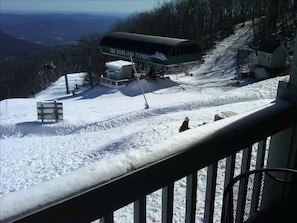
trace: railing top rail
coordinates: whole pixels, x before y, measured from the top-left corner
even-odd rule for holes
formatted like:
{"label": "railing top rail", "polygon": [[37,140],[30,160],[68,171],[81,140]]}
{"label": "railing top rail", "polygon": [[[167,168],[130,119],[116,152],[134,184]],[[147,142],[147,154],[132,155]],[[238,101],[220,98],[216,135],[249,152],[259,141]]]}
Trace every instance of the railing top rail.
{"label": "railing top rail", "polygon": [[[291,123],[296,121],[297,112],[296,107],[289,103],[280,100],[263,108],[252,112],[225,119],[199,127],[177,135],[155,146],[157,151],[167,147],[168,154],[155,160],[148,159],[150,163],[127,173],[121,176],[107,176],[99,180],[92,185],[84,185],[81,183],[79,187],[74,190],[70,191],[65,188],[58,187],[57,194],[55,197],[51,197],[46,192],[59,184],[59,180],[68,181],[73,184],[72,174],[38,185],[38,187],[42,187],[45,193],[41,196],[37,196],[34,191],[29,189],[9,194],[0,200],[1,209],[0,222],[8,222],[20,220],[20,222],[89,222],[99,218],[108,212],[115,210],[138,199],[142,196],[150,193],[165,186],[170,182],[177,180],[191,173],[207,166],[240,150],[249,145],[288,127]],[[19,203],[26,203],[25,207],[18,209],[12,208],[13,204]],[[81,176],[83,181],[84,176]],[[83,208],[83,215],[81,211]]]}

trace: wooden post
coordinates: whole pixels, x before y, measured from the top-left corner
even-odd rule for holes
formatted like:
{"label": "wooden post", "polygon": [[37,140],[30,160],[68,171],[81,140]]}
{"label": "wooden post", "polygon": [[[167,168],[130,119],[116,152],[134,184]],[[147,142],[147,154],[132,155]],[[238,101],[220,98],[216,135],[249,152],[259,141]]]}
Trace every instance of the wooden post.
{"label": "wooden post", "polygon": [[66,58],[65,53],[62,53],[62,57],[64,65],[64,73],[65,79],[66,89],[66,93],[69,94],[68,77],[67,79],[66,68]]}
{"label": "wooden post", "polygon": [[93,87],[92,71],[91,64],[91,48],[89,47],[87,48],[88,56],[88,72],[90,84],[90,87]]}

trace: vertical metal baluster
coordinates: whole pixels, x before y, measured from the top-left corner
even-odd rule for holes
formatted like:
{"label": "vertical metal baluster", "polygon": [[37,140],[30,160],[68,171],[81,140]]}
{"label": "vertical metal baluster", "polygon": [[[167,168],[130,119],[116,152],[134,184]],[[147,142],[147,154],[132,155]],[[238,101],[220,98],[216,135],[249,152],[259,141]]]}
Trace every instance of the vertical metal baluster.
{"label": "vertical metal baluster", "polygon": [[[260,195],[262,178],[262,174],[260,172],[259,174],[255,174],[253,189],[253,193],[252,197],[251,208],[250,212],[252,213],[258,210],[260,200],[259,202],[259,199]],[[266,146],[267,138],[263,139],[265,140],[259,142],[258,145],[257,157],[256,162],[256,169],[261,169],[264,167],[264,163]]]}
{"label": "vertical metal baluster", "polygon": [[214,210],[215,192],[216,187],[217,171],[217,162],[207,167],[207,183],[206,192],[205,207],[204,218],[204,222],[213,222]]}
{"label": "vertical metal baluster", "polygon": [[143,196],[142,198],[137,201],[134,202],[134,222],[136,223],[140,222],[142,223],[146,223],[146,196]]}
{"label": "vertical metal baluster", "polygon": [[197,191],[197,171],[191,174],[192,175],[187,176],[187,180],[186,199],[186,217],[185,221],[186,223],[190,223],[195,222],[196,209]]}
{"label": "vertical metal baluster", "polygon": [[172,223],[173,217],[173,202],[174,186],[174,182],[169,185],[163,188],[162,191],[162,223]]}
{"label": "vertical metal baluster", "polygon": [[[239,188],[238,198],[237,205],[236,218],[236,222],[243,222],[244,215],[245,211],[246,198],[247,186],[248,182],[248,178],[245,178],[240,181]],[[241,173],[245,173],[245,172],[249,171],[250,167],[251,155],[252,149],[252,145],[247,148],[243,150],[242,163],[241,169]]]}
{"label": "vertical metal baluster", "polygon": [[114,219],[113,212],[109,212],[111,213],[107,213],[104,217],[100,219],[100,223],[113,223],[114,221]]}
{"label": "vertical metal baluster", "polygon": [[[231,180],[234,176],[235,165],[236,155],[232,155],[226,158],[225,179],[224,184],[224,189],[225,191],[227,187]],[[234,199],[230,200],[229,197],[230,196],[228,193],[227,195],[223,201],[222,212],[222,218],[221,216],[222,222],[228,222],[230,215],[233,215],[233,203],[229,203],[234,201],[232,200]],[[232,191],[228,192],[231,193],[231,192]]]}

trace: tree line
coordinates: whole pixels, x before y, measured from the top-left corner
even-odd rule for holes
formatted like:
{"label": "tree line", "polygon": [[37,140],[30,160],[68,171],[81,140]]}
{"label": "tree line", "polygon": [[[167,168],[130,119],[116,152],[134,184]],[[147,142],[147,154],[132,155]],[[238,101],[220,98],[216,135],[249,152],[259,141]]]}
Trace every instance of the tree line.
{"label": "tree line", "polygon": [[[161,4],[153,10],[134,14],[127,19],[118,23],[113,27],[113,31],[133,32],[138,33],[173,37],[190,39],[198,41],[201,45],[202,49],[206,50],[212,47],[215,41],[221,40],[233,32],[233,26],[240,23],[244,24],[248,20],[253,20],[255,36],[260,36],[263,41],[271,39],[278,23],[283,23],[283,29],[281,34],[283,38],[285,37],[286,27],[290,19],[296,17],[297,1],[295,0],[206,0],[174,0]],[[255,19],[265,16],[263,20],[262,27],[257,29],[258,26],[255,25]]]}
{"label": "tree line", "polygon": [[4,61],[0,62],[0,100],[7,98],[18,97],[25,97],[32,96],[48,87],[60,77],[66,73],[83,72],[89,72],[89,67],[91,68],[90,72],[97,73],[104,69],[103,57],[98,49],[98,44],[97,44],[101,37],[99,34],[89,34],[85,36],[82,36],[74,46],[60,46],[52,47],[48,52],[20,60]]}
{"label": "tree line", "polygon": [[[220,40],[233,33],[233,26],[240,23],[244,25],[246,21],[251,20],[253,25],[254,39],[254,47],[256,47],[265,41],[275,39],[286,43],[286,39],[295,34],[297,21],[296,15],[297,7],[297,0],[188,0],[173,0],[169,2],[161,2],[158,6],[151,10],[132,14],[130,17],[116,23],[111,29],[111,31],[117,31],[182,38],[196,40],[200,45],[203,51],[205,51],[213,47],[215,42]],[[2,63],[0,70],[0,91],[1,99],[12,97],[28,96],[34,91],[39,92],[65,73],[70,73],[74,71],[89,71],[89,56],[92,62],[90,72],[98,74],[104,72],[104,59],[100,53],[98,48],[100,40],[103,36],[95,33],[82,36],[75,47],[70,47],[54,48],[49,53],[36,57],[30,58],[24,61],[13,61]],[[46,63],[51,63],[52,61],[54,66],[46,66]],[[63,52],[65,55],[65,60],[61,57]],[[90,48],[90,56],[86,49]]]}

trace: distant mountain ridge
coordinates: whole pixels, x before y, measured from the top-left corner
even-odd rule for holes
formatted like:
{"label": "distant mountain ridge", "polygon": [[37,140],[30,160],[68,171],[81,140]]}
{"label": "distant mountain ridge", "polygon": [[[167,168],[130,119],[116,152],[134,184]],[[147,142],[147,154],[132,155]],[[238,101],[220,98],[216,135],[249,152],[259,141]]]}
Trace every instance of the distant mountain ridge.
{"label": "distant mountain ridge", "polygon": [[3,32],[0,29],[0,61],[8,61],[22,59],[29,57],[46,52],[49,48],[49,47],[31,42],[26,40],[19,39],[8,34]]}
{"label": "distant mountain ridge", "polygon": [[2,31],[10,35],[44,45],[65,45],[76,41],[83,35],[94,33],[105,33],[118,21],[125,17],[122,15],[105,15],[85,14],[81,13],[77,14],[50,13],[42,14],[21,14],[1,13],[0,26]]}

